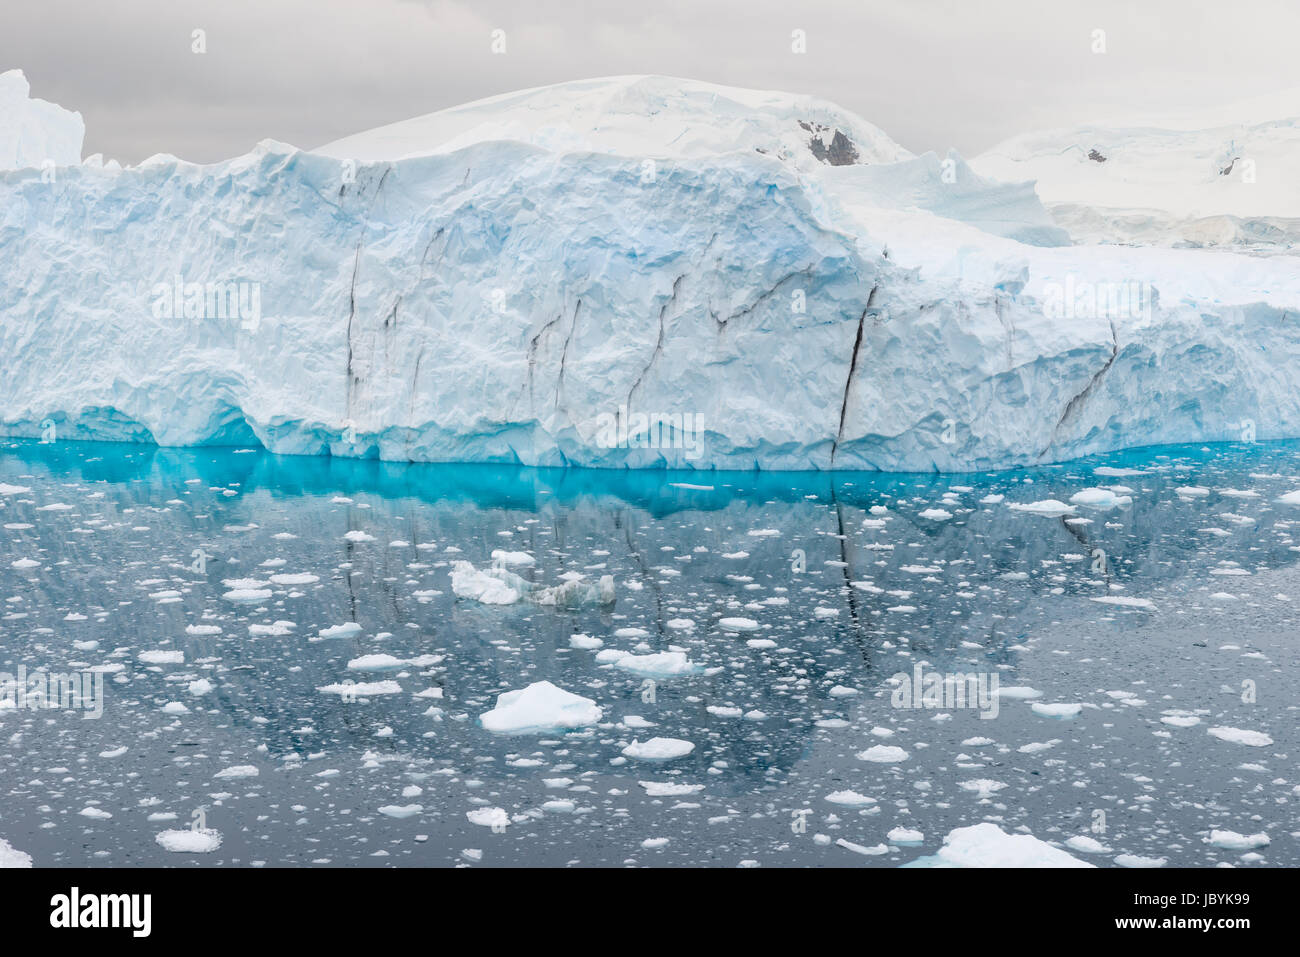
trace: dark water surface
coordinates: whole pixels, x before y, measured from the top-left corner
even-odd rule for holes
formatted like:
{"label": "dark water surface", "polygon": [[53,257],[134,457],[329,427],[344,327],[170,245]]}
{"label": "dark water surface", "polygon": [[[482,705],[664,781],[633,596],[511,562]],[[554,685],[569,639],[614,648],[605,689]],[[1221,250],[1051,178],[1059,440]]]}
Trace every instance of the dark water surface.
{"label": "dark water surface", "polygon": [[[897,866],[936,854],[950,830],[985,821],[1059,845],[1083,834],[1106,850],[1070,852],[1095,864],[1300,865],[1300,736],[1297,732],[1300,507],[1278,499],[1300,488],[1300,448],[1294,443],[1152,449],[1021,472],[956,476],[799,473],[673,473],[386,464],[219,449],[6,441],[0,452],[0,672],[102,670],[103,717],[88,721],[78,709],[0,708],[0,836],[42,865],[741,865]],[[614,576],[613,605],[483,604],[452,592],[451,562],[488,568],[493,550],[526,553],[536,561],[510,570],[543,586]],[[604,713],[594,727],[497,735],[478,723],[500,694],[544,680],[594,701]],[[891,700],[892,676],[923,671],[979,674],[1036,697],[999,697],[996,718],[969,707],[899,708]],[[611,651],[639,654],[683,651],[692,672],[653,678],[618,666]],[[156,836],[200,821],[221,839],[207,854],[164,850]],[[690,741],[693,751],[665,762],[623,756],[625,746],[656,737]],[[1010,507],[1070,497],[1092,487],[1115,499],[1049,516]],[[1211,830],[1269,836],[1267,845],[1229,848]],[[574,634],[602,640],[603,649],[570,646]],[[498,807],[508,826],[474,824]],[[719,620],[752,619],[749,632]]]}

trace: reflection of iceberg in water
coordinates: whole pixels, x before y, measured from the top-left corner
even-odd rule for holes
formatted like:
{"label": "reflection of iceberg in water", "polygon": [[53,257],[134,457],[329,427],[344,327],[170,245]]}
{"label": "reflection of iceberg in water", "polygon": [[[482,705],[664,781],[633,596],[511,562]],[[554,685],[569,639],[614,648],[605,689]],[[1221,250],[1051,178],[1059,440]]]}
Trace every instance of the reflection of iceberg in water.
{"label": "reflection of iceberg in water", "polygon": [[508,570],[501,564],[495,563],[482,571],[468,561],[455,561],[451,574],[452,587],[456,595],[486,604],[513,604],[521,599],[540,605],[572,610],[588,605],[612,605],[616,600],[613,575],[604,575],[595,583],[579,580],[571,580],[555,586],[544,587]]}

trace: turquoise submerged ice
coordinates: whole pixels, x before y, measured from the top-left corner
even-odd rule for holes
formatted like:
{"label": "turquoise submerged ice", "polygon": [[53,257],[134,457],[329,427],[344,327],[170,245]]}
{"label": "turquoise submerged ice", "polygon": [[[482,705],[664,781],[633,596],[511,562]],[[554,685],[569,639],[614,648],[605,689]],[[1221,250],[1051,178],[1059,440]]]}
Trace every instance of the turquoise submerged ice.
{"label": "turquoise submerged ice", "polygon": [[[1061,863],[1064,855],[1098,865],[1296,865],[1296,632],[1300,581],[1300,449],[1291,444],[1165,448],[1024,471],[962,476],[796,473],[694,474],[417,465],[135,445],[22,441],[0,450],[0,673],[100,674],[103,715],[91,721],[82,708],[0,707],[0,762],[14,770],[0,786],[0,842],[39,865],[212,864],[741,864]],[[612,579],[613,603],[488,603],[454,592],[456,562],[515,576],[531,590]],[[944,698],[928,703],[894,693],[916,671],[997,679],[997,713]]]}

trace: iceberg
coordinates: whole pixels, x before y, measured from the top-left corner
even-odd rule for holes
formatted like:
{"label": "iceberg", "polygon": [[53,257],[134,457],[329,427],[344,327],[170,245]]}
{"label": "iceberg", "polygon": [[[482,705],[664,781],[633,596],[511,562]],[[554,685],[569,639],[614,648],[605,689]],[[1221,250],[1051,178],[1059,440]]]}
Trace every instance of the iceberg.
{"label": "iceberg", "polygon": [[525,689],[498,694],[496,707],[480,715],[480,722],[485,729],[496,733],[513,734],[571,729],[593,725],[600,721],[603,710],[591,699],[565,691],[548,681],[541,681],[528,685]]}
{"label": "iceberg", "polygon": [[[1071,244],[1028,184],[1003,182],[954,154],[913,156],[864,120],[816,98],[748,91],[662,77],[612,77],[507,94],[305,151],[270,140],[229,161],[201,166],[163,155],[126,169],[88,163],[58,170],[57,189],[28,167],[0,172],[0,433],[189,445],[260,445],[273,452],[420,461],[635,468],[961,471],[1034,465],[1140,445],[1300,436],[1299,262],[1289,255],[1254,256],[1231,250]],[[69,116],[27,107],[0,111],[1,142],[40,143],[31,116],[51,143],[73,131]],[[590,600],[585,588],[562,586],[533,600]],[[464,586],[506,600],[512,584],[468,581]],[[19,146],[24,165],[46,147]]]}

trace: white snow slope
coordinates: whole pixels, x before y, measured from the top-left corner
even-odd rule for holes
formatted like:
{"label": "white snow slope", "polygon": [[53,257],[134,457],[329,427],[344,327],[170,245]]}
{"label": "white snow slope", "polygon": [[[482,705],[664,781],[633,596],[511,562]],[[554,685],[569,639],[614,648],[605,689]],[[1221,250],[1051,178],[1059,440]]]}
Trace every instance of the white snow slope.
{"label": "white snow slope", "polygon": [[[260,442],[273,451],[417,460],[629,467],[952,470],[1006,467],[1154,443],[1238,439],[1247,419],[1259,438],[1300,435],[1300,260],[1211,250],[1066,246],[1030,187],[980,179],[956,155],[912,157],[866,122],[813,98],[742,91],[659,77],[619,77],[511,94],[345,140],[312,153],[268,141],[240,158],[203,167],[160,156],[133,168],[68,167],[50,184],[29,168],[0,175],[0,431],[34,436],[52,422],[59,438],[129,439],[170,445]],[[680,431],[649,448],[609,423],[629,415],[676,416]],[[1126,289],[1141,284],[1143,308],[1099,307],[1078,291]],[[204,283],[244,293],[240,315],[225,318]]]}
{"label": "white snow slope", "polygon": [[1067,229],[1076,240],[1193,246],[1237,246],[1263,255],[1300,248],[1300,87],[1263,97],[1180,116],[1136,117],[1130,120],[1026,134],[1012,138],[972,160],[972,166],[983,175],[1014,182],[1036,180],[1037,191],[1058,224]]}

